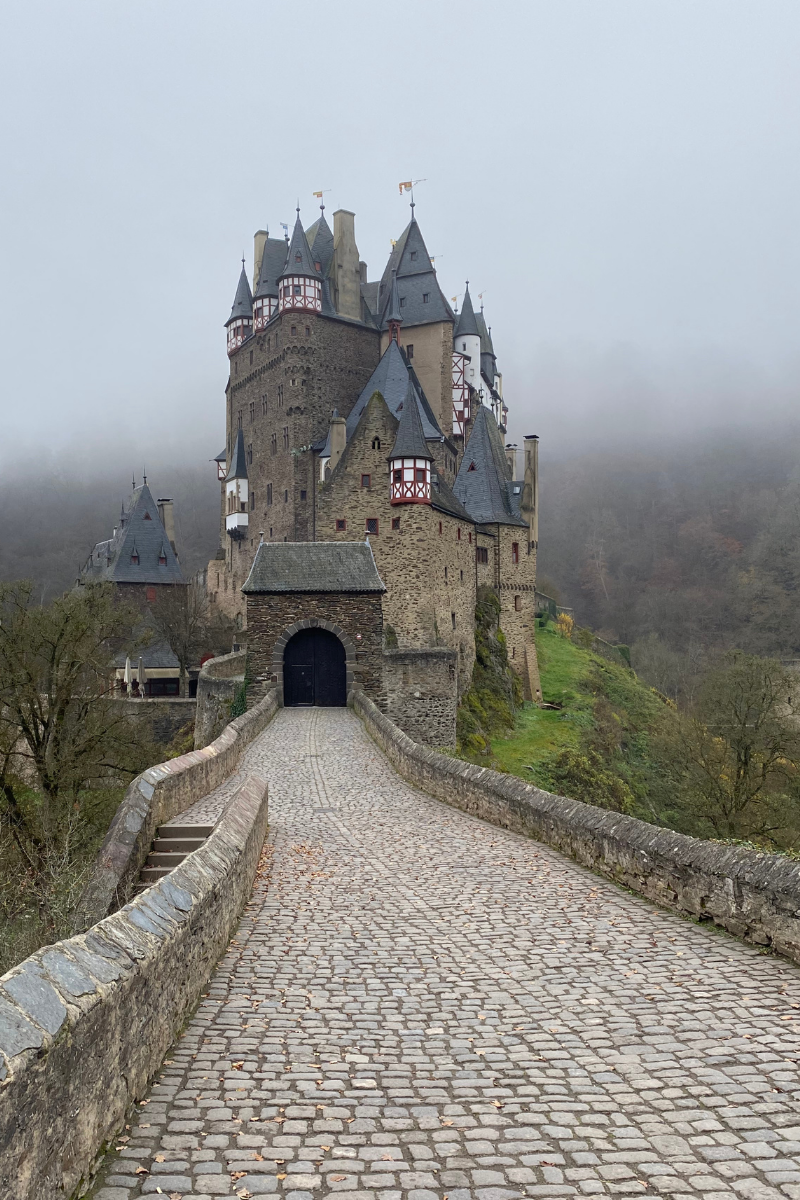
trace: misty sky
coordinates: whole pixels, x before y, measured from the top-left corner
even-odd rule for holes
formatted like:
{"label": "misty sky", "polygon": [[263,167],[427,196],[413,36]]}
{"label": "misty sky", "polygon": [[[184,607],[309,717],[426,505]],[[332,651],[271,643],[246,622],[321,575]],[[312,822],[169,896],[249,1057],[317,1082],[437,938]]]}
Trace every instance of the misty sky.
{"label": "misty sky", "polygon": [[800,391],[800,4],[795,0],[497,0],[306,3],[188,0],[0,0],[0,204],[0,463],[43,450],[53,463],[118,459],[123,477],[145,456],[210,459],[224,444],[225,322],[243,254],[251,271],[254,230],[292,221],[298,196],[306,226],[318,215],[311,192],[324,187],[329,218],[338,206],[355,210],[358,247],[375,279],[409,216],[397,182],[417,178],[417,215],[445,295],[483,291],[511,413],[511,433],[539,432],[550,455],[592,436],[751,420],[796,409]]}

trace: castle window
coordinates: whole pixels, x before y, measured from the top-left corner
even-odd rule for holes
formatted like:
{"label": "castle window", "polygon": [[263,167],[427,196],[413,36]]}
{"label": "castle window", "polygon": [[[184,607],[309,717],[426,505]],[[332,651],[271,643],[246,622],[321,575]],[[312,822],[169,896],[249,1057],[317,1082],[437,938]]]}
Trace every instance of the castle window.
{"label": "castle window", "polygon": [[307,498],[307,491],[305,490],[301,490],[300,493],[300,500],[304,502]]}
{"label": "castle window", "polygon": [[284,503],[288,503],[288,490],[287,488],[284,492]]}
{"label": "castle window", "polygon": [[372,448],[379,450],[381,447],[380,437],[375,436],[372,441]]}
{"label": "castle window", "polygon": [[522,607],[522,599],[521,595],[514,595],[514,605],[515,611],[521,611]]}
{"label": "castle window", "polygon": [[151,586],[146,589],[146,599],[148,603],[153,603],[156,599],[156,588]]}
{"label": "castle window", "polygon": [[369,488],[370,484],[371,476],[368,474],[361,474],[361,486],[364,488]]}
{"label": "castle window", "polygon": [[476,466],[474,462],[475,461],[471,462],[468,468],[468,471],[474,471],[476,470]]}
{"label": "castle window", "polygon": [[253,350],[250,350],[249,355],[249,362],[251,366],[253,363]]}
{"label": "castle window", "polygon": [[237,428],[241,429],[243,421],[243,409],[239,409],[237,415]]}
{"label": "castle window", "polygon": [[442,521],[439,521],[439,534],[441,535],[443,531],[443,528]]}
{"label": "castle window", "polygon": [[422,299],[424,304],[428,304],[429,303],[430,295],[429,293],[423,293]]}
{"label": "castle window", "polygon": [[295,261],[297,262],[301,262],[302,260],[301,252],[296,252],[295,257]]}
{"label": "castle window", "polygon": [[299,284],[295,284],[293,288],[294,293],[295,297],[301,295],[301,287]]}
{"label": "castle window", "polygon": [[513,542],[511,550],[511,556],[512,564],[518,564],[519,560],[519,545],[517,542]]}
{"label": "castle window", "polygon": [[150,516],[149,512],[146,511],[144,515],[144,520],[152,520],[151,516]]}
{"label": "castle window", "polygon": [[246,458],[248,465],[252,465],[253,459],[253,449],[252,444],[248,444],[246,454]]}
{"label": "castle window", "polygon": [[289,446],[289,426],[283,428],[283,448],[288,450]]}
{"label": "castle window", "polygon": [[306,337],[310,337],[310,327],[306,325],[305,330],[305,335]]}
{"label": "castle window", "polygon": [[511,655],[512,659],[515,659],[515,647],[512,647],[512,653]]}
{"label": "castle window", "polygon": [[448,581],[448,568],[446,565],[444,568],[444,577],[446,584]]}
{"label": "castle window", "polygon": [[476,562],[479,564],[488,564],[488,548],[484,547],[476,547]]}
{"label": "castle window", "polygon": [[395,469],[393,473],[394,482],[398,483],[402,483],[402,469]]}
{"label": "castle window", "polygon": [[378,518],[366,518],[366,533],[368,534],[377,535],[379,531],[379,523]]}
{"label": "castle window", "polygon": [[392,519],[392,530],[400,530],[400,517],[396,517]]}
{"label": "castle window", "polygon": [[460,582],[463,583],[463,577],[464,579],[463,570],[464,569],[460,570]]}
{"label": "castle window", "polygon": [[271,438],[271,444],[270,446],[271,454],[274,455],[277,453],[277,433],[272,433]]}
{"label": "castle window", "polygon": [[301,382],[301,387],[305,388],[307,386],[307,382],[308,382],[306,378],[303,378]]}
{"label": "castle window", "polygon": [[408,344],[406,347],[406,355],[409,360],[413,360],[414,356],[414,348],[413,344]]}
{"label": "castle window", "polygon": [[416,482],[425,484],[426,480],[426,469],[418,467],[415,470]]}
{"label": "castle window", "polygon": [[130,560],[132,565],[139,565],[139,557],[138,553],[134,550],[131,554]]}
{"label": "castle window", "polygon": [[472,543],[472,535],[471,531],[468,535],[468,541],[471,546]]}
{"label": "castle window", "polygon": [[346,531],[346,519],[338,518],[335,523],[336,531],[338,532],[342,532]]}
{"label": "castle window", "polygon": [[255,420],[255,402],[250,402],[249,407],[249,418],[251,423]]}
{"label": "castle window", "polygon": [[417,259],[418,253],[416,250],[412,250],[411,252],[410,250],[410,260],[412,261],[416,261]]}
{"label": "castle window", "polygon": [[457,527],[457,539],[461,541],[461,527]]}
{"label": "castle window", "polygon": [[167,559],[166,555],[163,550],[159,556],[159,566],[167,566]]}
{"label": "castle window", "polygon": [[297,327],[292,325],[291,329],[291,333],[292,337],[297,335]]}
{"label": "castle window", "polygon": [[281,408],[283,407],[284,393],[284,388],[283,384],[278,384],[278,407]]}
{"label": "castle window", "polygon": [[273,527],[270,527],[269,532],[269,537],[272,538],[273,536]]}
{"label": "castle window", "polygon": [[272,483],[267,483],[267,505],[271,506],[273,502],[273,487]]}
{"label": "castle window", "polygon": [[268,409],[268,403],[267,398],[265,395],[262,399],[261,404],[262,412],[262,416],[266,416]]}
{"label": "castle window", "polygon": [[451,617],[452,627],[454,631],[456,628],[456,614],[455,612],[451,612]]}
{"label": "castle window", "polygon": [[405,307],[406,302],[406,298],[401,296],[400,301],[400,306],[401,308]]}

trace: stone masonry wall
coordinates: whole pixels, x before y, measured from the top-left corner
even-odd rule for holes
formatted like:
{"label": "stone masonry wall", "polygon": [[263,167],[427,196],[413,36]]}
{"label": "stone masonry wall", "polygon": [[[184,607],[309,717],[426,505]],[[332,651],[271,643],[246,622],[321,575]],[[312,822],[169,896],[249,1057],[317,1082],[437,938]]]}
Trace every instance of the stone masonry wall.
{"label": "stone masonry wall", "polygon": [[[409,354],[409,348],[414,347],[410,361],[442,431],[446,437],[450,437],[452,430],[453,411],[452,404],[452,380],[453,324],[449,322],[439,322],[426,325],[401,327],[401,345]],[[389,335],[386,331],[381,338],[381,354],[388,347]]]}
{"label": "stone masonry wall", "polygon": [[362,688],[370,696],[380,700],[382,684],[382,651],[383,631],[380,593],[288,593],[284,594],[252,594],[247,596],[248,644],[248,659],[253,680],[252,693],[254,697],[267,687],[278,687],[278,703],[283,704],[281,671],[273,669],[276,646],[287,630],[301,622],[333,629],[345,645],[350,682]]}
{"label": "stone masonry wall", "polygon": [[207,842],[130,904],[82,934],[39,951],[0,979],[0,1195],[18,1200],[70,1197],[89,1173],[104,1144],[121,1131],[129,1105],[143,1096],[229,941],[252,886],[268,826],[267,784],[252,774],[240,784]]}
{"label": "stone masonry wall", "polygon": [[476,817],[550,845],[580,863],[656,903],[703,921],[712,921],[734,935],[773,949],[800,964],[800,864],[784,857],[714,844],[650,825],[642,821],[542,791],[518,779],[451,758],[412,741],[361,693],[353,694],[353,708],[400,775],[425,792]]}
{"label": "stone masonry wall", "polygon": [[[393,628],[400,648],[449,647],[457,652],[459,691],[469,687],[474,659],[475,557],[475,526],[423,504],[391,505],[388,459],[398,424],[380,395],[371,399],[356,433],[348,444],[335,470],[318,490],[317,527],[319,540],[355,540],[366,536],[366,519],[378,518],[378,533],[369,537],[379,574],[388,587],[383,600],[384,625]],[[337,519],[346,521],[346,529],[337,532]],[[366,487],[361,480],[364,475],[370,480]]]}
{"label": "stone masonry wall", "polygon": [[198,680],[197,707],[195,726],[194,749],[198,750],[206,746],[219,736],[230,720],[230,706],[245,679],[247,658],[245,650],[210,659],[202,666]]}
{"label": "stone masonry wall", "polygon": [[457,657],[455,651],[445,648],[424,649],[388,649],[384,651],[383,698],[380,707],[394,723],[414,740],[428,745],[454,748],[456,739],[457,691],[456,687]]}
{"label": "stone masonry wall", "polygon": [[150,768],[131,783],[113,819],[77,908],[74,927],[77,931],[87,929],[128,900],[151,847],[158,826],[178,815],[217,787],[234,771],[243,750],[268,724],[278,707],[274,692],[270,692],[256,707],[230,723],[220,736],[211,745]]}

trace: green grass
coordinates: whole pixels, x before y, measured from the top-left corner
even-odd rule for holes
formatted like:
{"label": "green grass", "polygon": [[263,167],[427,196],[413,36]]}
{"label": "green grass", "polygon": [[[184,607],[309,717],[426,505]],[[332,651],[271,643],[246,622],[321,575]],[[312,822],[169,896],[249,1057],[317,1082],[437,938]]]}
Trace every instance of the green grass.
{"label": "green grass", "polygon": [[544,703],[561,705],[560,710],[544,709],[527,702],[517,715],[514,733],[510,736],[492,739],[492,753],[500,769],[520,776],[530,781],[531,773],[527,768],[551,757],[564,747],[578,748],[581,730],[592,724],[592,698],[585,687],[595,663],[599,661],[597,656],[574,645],[552,629],[537,629],[536,642]]}

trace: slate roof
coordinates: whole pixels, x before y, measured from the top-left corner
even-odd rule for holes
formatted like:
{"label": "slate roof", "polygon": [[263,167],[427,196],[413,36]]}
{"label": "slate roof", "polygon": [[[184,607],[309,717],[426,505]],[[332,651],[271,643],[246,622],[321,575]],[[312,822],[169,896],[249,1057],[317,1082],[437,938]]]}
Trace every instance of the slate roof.
{"label": "slate roof", "polygon": [[[120,583],[162,584],[185,583],[181,568],[159,517],[157,505],[147,485],[143,484],[133,490],[127,511],[123,505],[119,526],[112,538],[96,544],[81,571],[82,578],[89,580],[108,580]],[[138,557],[138,564],[131,561],[134,551]],[[159,564],[160,556],[167,560],[164,565]]]}
{"label": "slate roof", "polygon": [[402,322],[403,318],[397,285],[397,274],[395,269],[392,273],[392,280],[389,303],[386,318],[387,322]]}
{"label": "slate roof", "polygon": [[458,315],[457,323],[454,334],[454,337],[466,335],[480,335],[479,329],[476,319],[467,283],[466,289],[460,313]]}
{"label": "slate roof", "polygon": [[306,232],[306,238],[312,253],[313,260],[320,263],[320,272],[327,277],[334,251],[334,239],[332,233],[322,211],[320,216],[310,227]]}
{"label": "slate roof", "polygon": [[454,487],[454,493],[477,523],[525,526],[507,476],[507,465],[499,429],[489,409],[479,404],[470,438],[466,446]]}
{"label": "slate roof", "polygon": [[230,468],[226,477],[226,481],[231,480],[248,478],[246,463],[246,459],[243,436],[243,431],[240,427],[238,431]]}
{"label": "slate roof", "polygon": [[481,309],[475,316],[478,332],[480,336],[481,350],[480,354],[481,366],[481,372],[490,389],[494,392],[494,378],[496,370],[496,359],[493,348],[490,332],[484,318],[483,312]]}
{"label": "slate roof", "polygon": [[259,546],[248,579],[241,590],[246,594],[305,592],[383,593],[386,589],[378,574],[370,544],[366,542],[262,542]]}
{"label": "slate roof", "polygon": [[243,264],[230,316],[225,324],[226,328],[233,320],[240,318],[252,319],[253,304],[250,286],[245,269]]}
{"label": "slate roof", "polygon": [[298,212],[296,221],[284,267],[280,276],[282,278],[289,275],[308,276],[318,279],[322,276],[316,269],[314,262]]}
{"label": "slate roof", "polygon": [[391,340],[378,365],[362,391],[347,419],[347,441],[352,437],[369,400],[375,391],[380,392],[393,415],[399,420],[408,391],[409,379],[412,380],[415,395],[419,408],[425,439],[441,441],[442,433],[419,384],[409,366],[404,354],[396,342]]}
{"label": "slate roof", "polygon": [[379,293],[380,283],[376,281],[369,283],[362,283],[361,288],[361,294],[363,303],[373,320],[377,317],[379,305]]}
{"label": "slate roof", "polygon": [[287,257],[287,245],[284,239],[267,238],[264,247],[260,271],[255,294],[255,298],[278,297],[278,280],[283,272]]}
{"label": "slate roof", "polygon": [[455,495],[446,482],[436,471],[432,471],[431,480],[431,504],[432,508],[463,520],[471,524],[475,523],[461,502]]}
{"label": "slate roof", "polygon": [[406,397],[402,409],[394,443],[389,458],[419,458],[434,459],[427,446],[413,384],[409,376]]}
{"label": "slate roof", "polygon": [[[437,276],[416,220],[413,218],[393,248],[380,283],[378,301],[381,329],[386,328],[388,321],[387,315],[391,299],[391,285],[393,273],[396,269],[403,322],[407,327],[445,321],[455,322],[453,311],[438,285]],[[429,301],[423,300],[426,294]]]}

